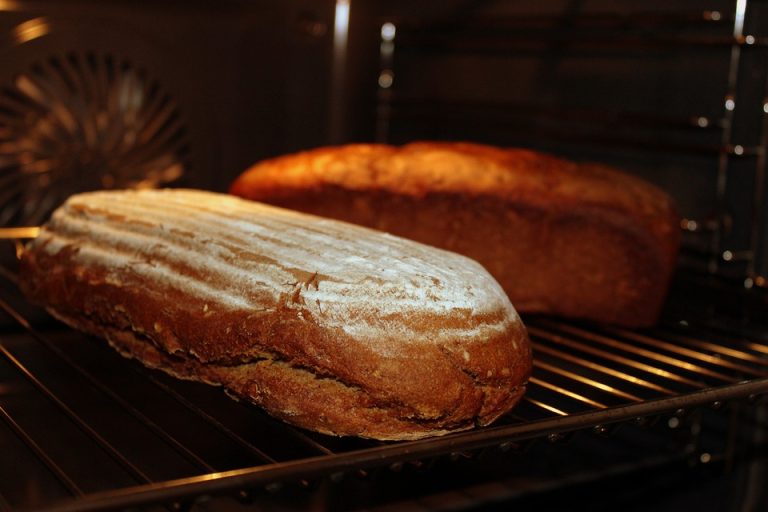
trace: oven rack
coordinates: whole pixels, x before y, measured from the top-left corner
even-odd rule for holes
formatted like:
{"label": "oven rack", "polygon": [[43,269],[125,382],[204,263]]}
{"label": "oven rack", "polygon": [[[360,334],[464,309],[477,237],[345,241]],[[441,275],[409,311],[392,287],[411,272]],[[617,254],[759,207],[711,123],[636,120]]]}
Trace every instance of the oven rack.
{"label": "oven rack", "polygon": [[[529,391],[522,403],[492,426],[463,433],[413,442],[385,443],[354,439],[339,439],[303,431],[270,418],[255,407],[229,400],[217,389],[202,384],[178,381],[119,356],[103,342],[66,329],[26,303],[10,281],[5,281],[0,296],[0,310],[14,322],[0,334],[0,440],[9,455],[0,459],[0,509],[92,510],[161,504],[175,510],[183,510],[211,496],[224,495],[245,498],[255,489],[277,491],[286,484],[310,487],[315,480],[338,481],[347,475],[364,476],[383,467],[395,471],[404,464],[423,465],[442,457],[462,459],[489,449],[515,452],[532,440],[561,441],[577,431],[605,435],[621,424],[643,429],[662,418],[672,430],[701,409],[718,410],[736,402],[749,409],[761,407],[768,389],[768,331],[765,324],[766,299],[761,295],[702,277],[675,288],[663,323],[654,329],[634,330],[601,327],[541,317],[525,318],[537,354]],[[705,457],[689,447],[692,457]],[[714,304],[704,299],[715,295]]]}

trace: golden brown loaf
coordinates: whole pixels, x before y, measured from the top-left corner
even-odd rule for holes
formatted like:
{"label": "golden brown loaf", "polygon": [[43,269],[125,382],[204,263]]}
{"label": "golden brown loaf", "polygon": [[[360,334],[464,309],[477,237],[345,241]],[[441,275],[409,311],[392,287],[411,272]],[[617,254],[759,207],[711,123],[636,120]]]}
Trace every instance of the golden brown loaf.
{"label": "golden brown loaf", "polygon": [[482,264],[499,282],[519,311],[547,313],[630,326],[646,326],[656,322],[675,265],[680,225],[671,200],[663,191],[637,178],[600,165],[575,163],[524,149],[503,149],[476,144],[421,142],[399,147],[361,144],[317,149],[261,162],[242,174],[230,187],[233,194],[297,210],[360,224],[469,256]]}
{"label": "golden brown loaf", "polygon": [[488,424],[513,406],[523,394],[531,367],[531,353],[526,331],[502,289],[480,265],[468,258],[365,228],[246,201],[227,195],[185,190],[96,192],[74,196],[56,211],[37,239],[28,244],[21,261],[21,285],[25,293],[67,324],[105,338],[124,355],[177,376],[221,385],[235,394],[259,404],[271,414],[293,424],[325,433],[387,439],[414,439]]}

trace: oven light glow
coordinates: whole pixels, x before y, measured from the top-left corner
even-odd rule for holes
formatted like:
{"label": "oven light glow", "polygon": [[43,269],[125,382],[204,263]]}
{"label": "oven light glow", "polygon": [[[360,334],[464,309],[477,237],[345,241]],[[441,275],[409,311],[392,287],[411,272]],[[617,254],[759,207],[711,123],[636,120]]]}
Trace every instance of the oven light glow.
{"label": "oven light glow", "polygon": [[390,22],[387,22],[382,25],[381,30],[381,39],[384,41],[394,41],[396,33],[396,28],[394,24]]}
{"label": "oven light glow", "polygon": [[335,7],[334,38],[334,45],[337,51],[346,46],[348,36],[350,9],[350,0],[337,0]]}
{"label": "oven light glow", "polygon": [[14,40],[19,44],[25,43],[34,39],[42,37],[46,35],[50,32],[50,26],[47,20],[43,17],[39,17],[21,23],[14,28],[12,32]]}
{"label": "oven light glow", "polygon": [[348,35],[350,16],[351,0],[336,0],[335,10],[333,46],[333,55],[329,101],[330,107],[328,126],[328,142],[332,144],[337,143],[342,139],[344,130],[344,111],[343,106],[345,102],[345,74],[347,55]]}
{"label": "oven light glow", "polygon": [[743,32],[744,22],[747,5],[747,0],[737,0],[736,5],[734,20],[734,37],[738,38],[742,36]]}
{"label": "oven light glow", "polygon": [[389,88],[393,85],[394,77],[392,70],[386,70],[381,72],[379,76],[378,83],[381,88]]}
{"label": "oven light glow", "polygon": [[681,222],[682,227],[687,230],[693,232],[698,230],[698,225],[697,221],[693,220],[685,219]]}

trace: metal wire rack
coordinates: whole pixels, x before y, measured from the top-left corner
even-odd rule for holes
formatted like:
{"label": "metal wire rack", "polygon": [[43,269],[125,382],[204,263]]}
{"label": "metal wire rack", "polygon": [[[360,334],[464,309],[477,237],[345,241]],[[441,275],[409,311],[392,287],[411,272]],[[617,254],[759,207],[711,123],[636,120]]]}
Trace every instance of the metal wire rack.
{"label": "metal wire rack", "polygon": [[603,434],[622,424],[642,426],[664,416],[671,427],[699,408],[719,409],[730,401],[741,401],[756,409],[768,391],[768,330],[762,330],[765,318],[743,323],[745,308],[730,316],[727,310],[708,317],[709,308],[700,304],[703,289],[716,296],[719,310],[747,300],[758,314],[765,311],[766,298],[727,286],[728,294],[710,284],[689,284],[671,300],[664,322],[653,330],[633,331],[536,317],[526,318],[536,356],[533,378],[524,402],[491,427],[423,441],[392,443],[333,438],[300,430],[268,417],[255,407],[225,398],[219,390],[200,384],[178,381],[120,357],[104,343],[63,327],[26,303],[14,286],[12,273],[5,271],[0,309],[13,323],[0,338],[0,436],[6,456],[0,462],[0,510],[15,507],[50,510],[88,510],[161,504],[179,510],[213,495],[248,496],[253,488],[274,490],[287,483],[307,486],[316,479],[337,480],[348,474],[363,475],[382,467],[395,468],[402,464],[421,464],[440,457],[470,457],[477,451],[487,449],[510,450],[536,438],[557,441],[578,430]]}

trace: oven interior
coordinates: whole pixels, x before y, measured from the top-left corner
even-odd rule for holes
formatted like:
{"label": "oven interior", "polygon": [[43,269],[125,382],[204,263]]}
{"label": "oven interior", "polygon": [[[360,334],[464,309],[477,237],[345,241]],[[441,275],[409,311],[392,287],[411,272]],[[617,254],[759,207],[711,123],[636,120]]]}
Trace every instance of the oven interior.
{"label": "oven interior", "polygon": [[78,190],[132,186],[190,186],[222,191],[238,173],[260,158],[321,145],[356,141],[463,140],[528,147],[579,159],[605,162],[638,174],[668,190],[679,203],[684,239],[678,271],[659,326],[636,331],[540,316],[525,317],[536,355],[530,390],[521,405],[490,427],[435,439],[397,443],[332,438],[290,427],[205,385],[178,381],[120,357],[103,343],[66,328],[20,297],[15,281],[18,240],[0,240],[0,509],[83,510],[126,508],[187,510],[294,509],[347,510],[485,510],[566,507],[570,510],[661,509],[701,506],[708,510],[763,510],[768,505],[766,435],[768,431],[768,248],[765,165],[768,130],[768,5],[758,0],[713,1],[704,6],[681,1],[655,1],[634,5],[605,1],[489,2],[241,2],[210,2],[0,2],[0,226],[37,226],[64,197]]}

